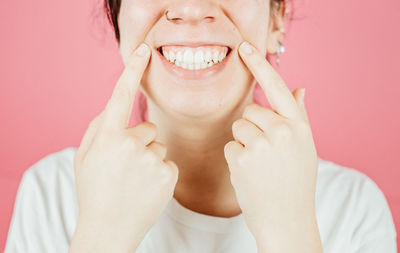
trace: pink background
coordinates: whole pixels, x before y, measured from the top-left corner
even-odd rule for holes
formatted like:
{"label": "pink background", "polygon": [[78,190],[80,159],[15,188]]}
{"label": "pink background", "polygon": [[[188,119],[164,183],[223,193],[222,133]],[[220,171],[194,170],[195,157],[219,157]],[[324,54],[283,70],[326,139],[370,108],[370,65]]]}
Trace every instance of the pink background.
{"label": "pink background", "polygon": [[[400,79],[399,74],[400,38],[397,26],[400,22],[400,0],[375,1],[371,0],[301,1],[295,0],[296,18],[287,29],[287,35],[284,41],[286,51],[282,57],[279,71],[291,90],[300,87],[307,87],[306,101],[319,157],[362,171],[375,181],[387,197],[399,235],[400,221],[400,174],[399,169],[400,117]],[[0,30],[3,35],[0,41],[0,114],[1,118],[0,131],[1,135],[0,150],[0,249],[4,247],[16,193],[22,173],[34,163],[48,154],[70,146],[77,146],[90,120],[102,110],[123,67],[111,30],[107,29],[101,11],[101,0],[79,1],[24,0],[20,1],[0,1]]]}

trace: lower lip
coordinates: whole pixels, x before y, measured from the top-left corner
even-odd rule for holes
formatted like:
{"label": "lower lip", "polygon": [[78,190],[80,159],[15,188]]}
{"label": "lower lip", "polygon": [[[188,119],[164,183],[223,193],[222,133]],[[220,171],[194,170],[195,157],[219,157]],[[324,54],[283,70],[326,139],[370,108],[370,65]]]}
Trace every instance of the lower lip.
{"label": "lower lip", "polygon": [[205,69],[191,70],[182,68],[170,62],[157,50],[156,51],[158,55],[161,59],[161,61],[163,65],[169,73],[183,79],[188,80],[202,80],[207,79],[214,76],[223,71],[223,70],[226,66],[229,59],[232,54],[233,49],[231,49],[229,54],[223,59],[223,61],[216,64],[210,67],[204,68]]}

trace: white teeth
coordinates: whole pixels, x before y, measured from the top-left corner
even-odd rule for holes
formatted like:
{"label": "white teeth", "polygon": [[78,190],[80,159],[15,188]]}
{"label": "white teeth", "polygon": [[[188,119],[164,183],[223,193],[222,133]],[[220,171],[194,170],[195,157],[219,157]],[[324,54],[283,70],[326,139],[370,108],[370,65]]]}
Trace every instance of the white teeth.
{"label": "white teeth", "polygon": [[176,59],[175,53],[172,51],[169,52],[169,56],[168,60],[173,63]]}
{"label": "white teeth", "polygon": [[172,63],[183,68],[194,70],[203,69],[214,65],[222,61],[226,57],[226,53],[217,51],[218,50],[212,50],[205,48],[195,50],[188,48],[184,49],[186,50],[176,52],[175,54],[173,50],[167,51],[162,50],[162,53],[165,58]]}
{"label": "white teeth", "polygon": [[183,61],[189,63],[193,63],[194,57],[192,50],[188,49],[185,49],[184,52],[183,57]]}
{"label": "white teeth", "polygon": [[214,51],[213,55],[213,59],[212,59],[214,63],[218,63],[219,53],[218,51]]}
{"label": "white teeth", "polygon": [[217,60],[222,61],[225,57],[225,55],[222,51],[219,56],[219,59]]}
{"label": "white teeth", "polygon": [[194,61],[195,63],[199,63],[204,62],[204,58],[203,51],[201,50],[197,50],[194,56]]}
{"label": "white teeth", "polygon": [[[168,53],[169,52],[163,51],[162,52],[163,54],[166,59],[169,60],[170,59]],[[171,50],[171,52],[172,52],[172,51]]]}
{"label": "white teeth", "polygon": [[182,51],[179,51],[176,56],[176,62],[182,62],[183,60],[183,56]]}
{"label": "white teeth", "polygon": [[207,63],[211,61],[211,51],[209,50],[207,50],[205,56],[204,56],[206,64]]}

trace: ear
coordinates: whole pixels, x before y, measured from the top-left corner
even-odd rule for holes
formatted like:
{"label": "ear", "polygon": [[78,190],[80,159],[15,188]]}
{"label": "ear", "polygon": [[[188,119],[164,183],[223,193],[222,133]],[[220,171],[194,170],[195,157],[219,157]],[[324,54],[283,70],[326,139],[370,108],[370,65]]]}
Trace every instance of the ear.
{"label": "ear", "polygon": [[277,1],[270,0],[271,3],[270,8],[270,17],[268,30],[267,47],[267,53],[270,54],[274,54],[277,52],[278,46],[278,42],[283,42],[283,39],[284,35],[280,30],[280,29],[284,29],[284,25],[286,20],[287,15],[286,10],[286,0],[277,2]]}

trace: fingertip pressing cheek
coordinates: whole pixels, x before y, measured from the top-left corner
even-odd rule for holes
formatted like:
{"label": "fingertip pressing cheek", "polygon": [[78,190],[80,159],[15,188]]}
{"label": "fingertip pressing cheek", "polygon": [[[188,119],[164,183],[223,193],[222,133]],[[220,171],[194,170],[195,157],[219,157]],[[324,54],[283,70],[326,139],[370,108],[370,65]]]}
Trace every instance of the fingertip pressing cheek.
{"label": "fingertip pressing cheek", "polygon": [[120,42],[119,49],[124,62],[126,61],[127,57],[134,48],[144,41],[151,47],[152,43],[149,38],[150,32],[163,15],[165,7],[163,1],[158,0],[154,1],[142,0],[130,1],[126,0],[122,1],[120,11],[118,17],[118,22],[120,33]]}

